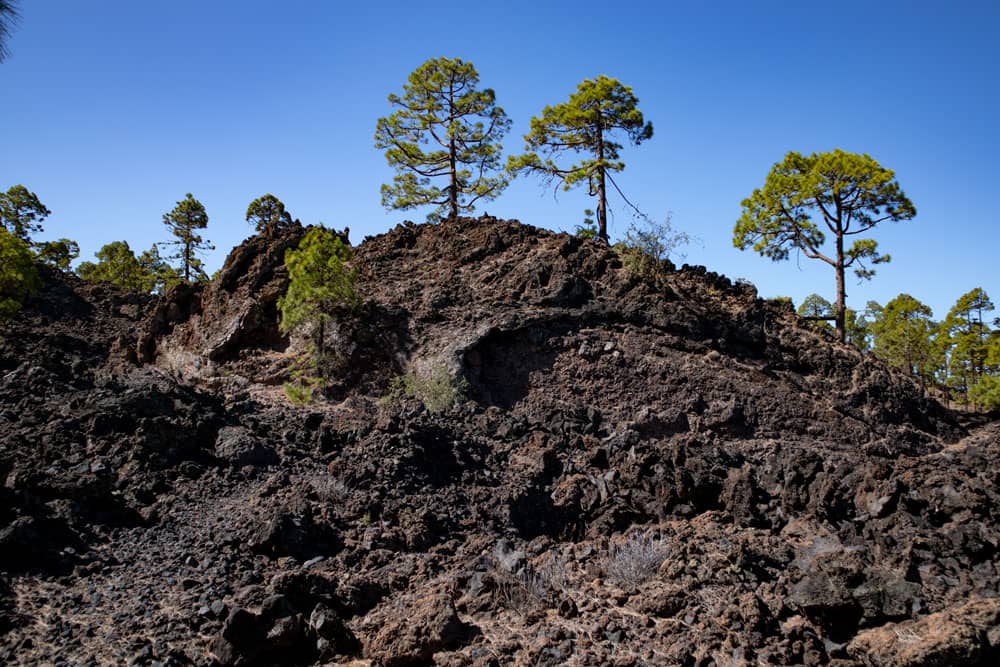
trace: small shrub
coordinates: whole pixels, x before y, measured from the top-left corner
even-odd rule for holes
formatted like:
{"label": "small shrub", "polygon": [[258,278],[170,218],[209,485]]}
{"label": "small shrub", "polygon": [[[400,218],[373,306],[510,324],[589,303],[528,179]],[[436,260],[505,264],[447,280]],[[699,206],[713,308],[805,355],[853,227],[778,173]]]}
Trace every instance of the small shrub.
{"label": "small shrub", "polygon": [[317,474],[310,477],[308,481],[319,499],[325,502],[337,505],[344,503],[351,495],[351,489],[345,482],[338,478],[328,474]]}
{"label": "small shrub", "polygon": [[505,608],[524,613],[542,607],[548,607],[552,598],[549,585],[543,574],[527,566],[517,573],[511,573],[499,568],[494,568],[492,573],[496,584],[495,597],[498,603]]}
{"label": "small shrub", "polygon": [[663,222],[658,222],[644,216],[637,222],[633,222],[626,233],[623,241],[616,245],[626,269],[635,274],[648,278],[655,278],[664,274],[673,268],[669,260],[671,255],[675,254],[678,248],[689,243],[692,239],[687,233],[675,231],[672,227],[671,217],[668,215]]}
{"label": "small shrub", "polygon": [[313,387],[300,385],[292,382],[286,382],[283,386],[286,395],[291,403],[298,406],[302,406],[310,403],[313,399]]}
{"label": "small shrub", "polygon": [[697,593],[697,596],[706,615],[710,617],[714,617],[723,612],[726,608],[733,597],[733,593],[728,587],[717,585],[712,585],[701,588]]}
{"label": "small shrub", "polygon": [[306,370],[299,369],[292,372],[292,381],[285,383],[283,387],[286,394],[291,403],[298,406],[302,406],[312,402],[316,397],[317,391],[321,390],[324,383],[321,378],[310,376]]}
{"label": "small shrub", "polygon": [[293,404],[301,406],[313,402],[321,397],[335,368],[334,364],[337,358],[331,354],[320,354],[317,350],[316,346],[309,343],[302,352],[291,359],[289,366],[291,380],[283,385],[286,395]]}
{"label": "small shrub", "polygon": [[462,398],[467,390],[467,381],[463,378],[453,378],[446,368],[441,365],[435,365],[428,376],[421,376],[412,371],[395,378],[390,386],[389,393],[383,398],[389,402],[397,401],[402,397],[414,398],[422,402],[429,412],[434,413],[447,409],[457,404]]}
{"label": "small shrub", "polygon": [[496,602],[502,607],[521,613],[527,613],[534,610],[553,607],[559,603],[560,595],[568,591],[568,581],[565,570],[566,564],[559,559],[552,559],[539,569],[527,564],[516,572],[510,572],[495,562],[491,566],[490,573],[496,585],[493,595]]}
{"label": "small shrub", "polygon": [[622,543],[610,545],[605,567],[607,578],[614,583],[624,588],[634,588],[651,579],[656,573],[668,554],[668,547],[662,538],[634,533]]}

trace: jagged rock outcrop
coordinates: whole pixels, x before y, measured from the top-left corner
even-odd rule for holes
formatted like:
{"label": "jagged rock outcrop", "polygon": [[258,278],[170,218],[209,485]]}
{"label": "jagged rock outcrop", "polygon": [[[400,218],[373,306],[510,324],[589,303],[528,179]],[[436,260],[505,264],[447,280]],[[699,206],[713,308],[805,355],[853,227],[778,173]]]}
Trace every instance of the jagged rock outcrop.
{"label": "jagged rock outcrop", "polygon": [[182,283],[170,289],[157,305],[142,331],[137,346],[139,360],[144,363],[152,362],[183,378],[192,379],[210,377],[216,364],[262,351],[279,351],[287,347],[287,340],[279,333],[277,301],[287,288],[288,277],[284,265],[284,253],[297,245],[306,232],[300,224],[295,223],[286,227],[268,230],[249,239],[233,250],[219,272],[209,284],[192,286]]}
{"label": "jagged rock outcrop", "polygon": [[[1000,597],[1000,422],[970,422],[925,397],[910,380],[803,323],[784,305],[759,300],[753,289],[697,267],[668,268],[653,278],[634,275],[609,247],[507,221],[485,218],[398,227],[355,248],[363,306],[327,331],[339,368],[321,403],[292,407],[278,388],[303,340],[279,334],[275,304],[287,283],[282,257],[305,233],[300,226],[247,239],[207,287],[177,287],[158,301],[48,272],[45,289],[14,319],[0,327],[0,662],[105,661],[138,664],[327,664],[359,659],[375,664],[718,664],[994,664],[1000,644],[1000,624],[993,601]],[[439,413],[388,390],[394,376],[443,369],[467,382],[466,399]]]}

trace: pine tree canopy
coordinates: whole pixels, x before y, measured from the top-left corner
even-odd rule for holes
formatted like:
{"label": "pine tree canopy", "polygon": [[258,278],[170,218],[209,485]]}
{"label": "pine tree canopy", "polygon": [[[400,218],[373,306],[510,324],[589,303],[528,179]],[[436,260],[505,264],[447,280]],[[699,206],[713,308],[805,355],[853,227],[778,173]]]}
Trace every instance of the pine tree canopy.
{"label": "pine tree canopy", "polygon": [[163,222],[177,239],[167,243],[178,247],[177,252],[165,259],[180,261],[179,273],[185,282],[207,281],[208,277],[203,268],[202,261],[196,254],[202,251],[215,249],[210,242],[204,240],[196,231],[207,227],[208,217],[204,206],[189,192],[184,199],[178,202],[174,209],[163,215]]}
{"label": "pine tree canopy", "polygon": [[382,203],[388,209],[409,209],[425,206],[435,206],[427,218],[432,221],[473,211],[477,202],[494,199],[509,183],[500,169],[501,141],[511,123],[502,108],[497,106],[493,89],[478,89],[479,76],[473,65],[460,59],[433,58],[410,74],[401,95],[391,94],[388,99],[391,105],[398,108],[392,115],[378,119],[375,134],[375,147],[385,151],[387,162],[396,172],[392,184],[381,185]]}
{"label": "pine tree canopy", "polygon": [[260,232],[265,230],[276,231],[291,224],[292,220],[283,203],[276,197],[269,193],[254,200],[248,207],[246,215],[247,222],[253,225],[256,231]]}
{"label": "pine tree canopy", "polygon": [[18,311],[29,294],[39,288],[40,284],[32,253],[27,243],[5,229],[0,228],[0,320],[10,316]]}
{"label": "pine tree canopy", "polygon": [[[541,116],[532,118],[530,132],[524,137],[526,154],[509,157],[507,167],[512,175],[524,172],[541,174],[547,184],[556,183],[566,191],[584,182],[587,186],[589,194],[597,198],[598,237],[608,241],[606,179],[613,172],[621,172],[625,166],[619,155],[623,146],[614,137],[623,136],[636,146],[653,136],[652,124],[645,121],[631,88],[615,79],[602,75],[592,79],[585,79],[565,103],[544,107]],[[567,153],[584,155],[578,163],[567,164],[556,161]]]}
{"label": "pine tree canopy", "polygon": [[[802,252],[806,257],[823,261],[835,269],[837,281],[837,331],[842,341],[846,336],[844,271],[852,267],[859,279],[870,279],[874,274],[873,265],[888,262],[891,257],[879,253],[876,241],[869,239],[857,239],[849,248],[844,245],[846,239],[867,232],[882,222],[907,220],[916,216],[916,209],[900,188],[892,171],[882,167],[870,156],[850,153],[838,149],[828,153],[816,153],[806,156],[796,152],[789,152],[783,161],[774,165],[767,177],[763,188],[757,189],[742,204],[743,212],[734,229],[733,245],[744,250],[749,248],[775,261],[787,260],[792,249]],[[834,250],[824,248],[828,232],[834,240]]]}
{"label": "pine tree canopy", "polygon": [[52,213],[42,204],[36,194],[30,191],[24,185],[15,185],[5,193],[0,193],[0,223],[4,229],[23,241],[30,242],[32,235],[42,232],[42,221]]}
{"label": "pine tree canopy", "polygon": [[59,269],[68,270],[73,260],[79,256],[79,246],[76,241],[70,239],[62,238],[55,241],[47,241],[36,244],[35,247],[39,261]]}

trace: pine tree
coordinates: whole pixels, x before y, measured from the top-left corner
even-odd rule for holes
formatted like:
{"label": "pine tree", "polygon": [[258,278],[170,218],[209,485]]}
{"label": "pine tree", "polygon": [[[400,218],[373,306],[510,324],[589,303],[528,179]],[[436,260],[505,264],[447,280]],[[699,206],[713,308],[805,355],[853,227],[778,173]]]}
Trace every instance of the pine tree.
{"label": "pine tree", "polygon": [[817,294],[814,293],[807,296],[797,310],[799,316],[811,321],[811,323],[820,328],[831,330],[833,327],[829,324],[828,320],[832,319],[833,306],[828,300]]}
{"label": "pine tree", "polygon": [[31,250],[26,242],[4,229],[0,228],[0,319],[11,316],[19,310],[27,296],[40,287],[40,283]]}
{"label": "pine tree", "polygon": [[938,364],[931,338],[936,326],[932,319],[933,314],[930,308],[908,294],[900,294],[889,302],[880,310],[878,318],[872,325],[875,354],[889,364],[902,369],[913,377],[920,380],[922,386],[932,377]]}
{"label": "pine tree", "polygon": [[[864,233],[884,222],[912,219],[917,210],[900,188],[891,170],[883,168],[870,156],[849,153],[839,150],[805,156],[795,152],[788,153],[783,161],[774,165],[763,186],[742,202],[743,212],[734,229],[733,245],[744,250],[751,246],[758,253],[775,261],[787,260],[792,248],[800,251],[808,258],[821,260],[834,268],[836,276],[836,330],[842,342],[846,337],[846,299],[845,270],[853,267],[859,279],[870,279],[875,272],[871,265],[889,262],[890,256],[879,254],[875,240],[859,239],[848,249],[844,243],[849,237]],[[824,227],[834,238],[834,251],[822,251],[827,236]]]}
{"label": "pine tree", "polygon": [[143,271],[128,243],[124,241],[115,241],[101,247],[95,254],[98,262],[82,262],[77,268],[77,274],[83,279],[89,281],[106,281],[125,289],[140,291],[144,291],[147,284]]}
{"label": "pine tree", "polygon": [[314,227],[307,232],[297,247],[286,251],[285,262],[289,276],[289,285],[286,294],[278,300],[278,305],[281,315],[279,327],[282,333],[288,333],[300,327],[311,327],[316,357],[321,360],[325,354],[325,328],[341,307],[355,308],[360,300],[355,288],[357,272],[348,265],[352,255],[351,249],[333,231],[320,227]]}
{"label": "pine tree", "polygon": [[977,287],[959,298],[941,325],[941,333],[947,351],[948,375],[948,384],[967,398],[972,394],[971,390],[986,375],[991,335],[989,326],[982,315],[994,310],[994,305],[985,291],[981,288]]}
{"label": "pine tree", "polygon": [[43,232],[42,223],[47,216],[51,215],[51,211],[44,206],[35,193],[31,192],[23,185],[15,185],[5,193],[0,193],[0,225],[9,232],[23,241],[30,243],[32,235]]}
{"label": "pine tree", "polygon": [[[514,175],[524,172],[542,174],[546,183],[560,184],[565,191],[584,183],[588,185],[588,193],[596,198],[597,233],[599,238],[607,242],[607,180],[617,188],[610,174],[622,171],[625,165],[620,159],[621,144],[614,139],[619,133],[636,146],[653,136],[652,124],[645,121],[631,88],[622,84],[618,80],[602,75],[594,79],[585,79],[565,103],[545,107],[539,117],[532,118],[530,132],[524,137],[526,154],[509,157],[507,168]],[[567,152],[585,154],[579,163],[569,165],[559,164],[554,160]]]}
{"label": "pine tree", "polygon": [[185,199],[178,202],[175,208],[163,216],[163,222],[178,240],[167,243],[178,247],[178,252],[165,259],[180,261],[180,274],[185,282],[207,281],[208,277],[203,268],[202,261],[197,255],[201,251],[214,249],[210,242],[204,240],[196,231],[207,227],[208,219],[204,206],[188,192]]}
{"label": "pine tree", "polygon": [[55,241],[48,241],[36,244],[35,247],[39,261],[54,267],[64,270],[68,270],[73,260],[79,257],[79,245],[71,239],[62,238]]}
{"label": "pine tree", "polygon": [[[388,163],[397,172],[392,184],[383,184],[381,190],[383,207],[405,210],[423,206],[436,206],[427,219],[434,221],[472,211],[478,201],[494,199],[508,185],[507,179],[500,173],[501,139],[511,124],[503,109],[497,106],[493,89],[478,90],[479,76],[473,65],[460,59],[436,58],[427,61],[411,74],[401,96],[391,94],[388,99],[398,110],[391,115],[378,120],[375,135],[375,148],[384,149]],[[445,181],[443,188],[431,181]]]}
{"label": "pine tree", "polygon": [[83,279],[89,281],[106,281],[125,289],[149,293],[160,293],[169,285],[180,282],[181,278],[178,272],[159,256],[158,250],[155,245],[137,257],[126,241],[117,241],[104,245],[95,255],[99,262],[82,262],[75,271]]}
{"label": "pine tree", "polygon": [[137,259],[140,268],[144,275],[145,286],[144,291],[161,294],[169,287],[180,282],[181,277],[177,270],[168,263],[160,254],[157,245],[153,244],[148,250],[142,252]]}
{"label": "pine tree", "polygon": [[248,207],[246,214],[246,219],[254,228],[257,232],[267,231],[272,232],[277,231],[291,224],[292,220],[284,205],[277,197],[269,193],[254,200]]}
{"label": "pine tree", "polygon": [[857,312],[848,307],[845,312],[846,342],[854,346],[862,351],[867,351],[871,350],[871,323],[867,318],[865,312]]}

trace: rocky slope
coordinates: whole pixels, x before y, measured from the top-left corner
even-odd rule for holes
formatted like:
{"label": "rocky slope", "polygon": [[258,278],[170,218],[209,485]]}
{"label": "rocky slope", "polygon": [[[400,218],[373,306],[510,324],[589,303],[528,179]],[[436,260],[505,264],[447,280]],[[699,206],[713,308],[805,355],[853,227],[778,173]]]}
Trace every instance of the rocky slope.
{"label": "rocky slope", "polygon": [[[48,273],[44,290],[0,332],[0,662],[11,664],[704,665],[796,664],[885,665],[995,664],[1000,657],[1000,589],[998,517],[1000,422],[964,423],[879,362],[801,324],[788,307],[757,299],[753,288],[691,266],[638,276],[607,246],[484,217],[429,226],[404,224],[355,248],[363,307],[338,319],[326,340],[338,359],[325,399],[300,408],[290,405],[280,389],[305,341],[280,335],[275,303],[287,284],[281,257],[305,232],[299,227],[250,239],[234,251],[212,285],[174,290],[158,301]],[[466,382],[465,399],[439,413],[389,390],[397,375],[434,376],[445,372]]]}

